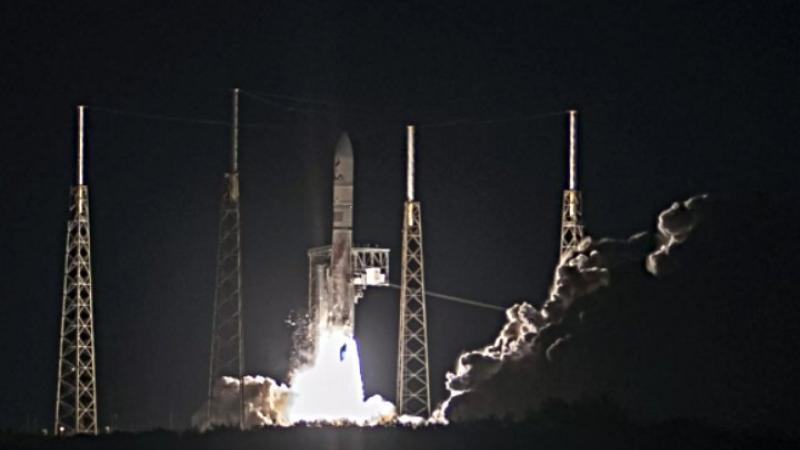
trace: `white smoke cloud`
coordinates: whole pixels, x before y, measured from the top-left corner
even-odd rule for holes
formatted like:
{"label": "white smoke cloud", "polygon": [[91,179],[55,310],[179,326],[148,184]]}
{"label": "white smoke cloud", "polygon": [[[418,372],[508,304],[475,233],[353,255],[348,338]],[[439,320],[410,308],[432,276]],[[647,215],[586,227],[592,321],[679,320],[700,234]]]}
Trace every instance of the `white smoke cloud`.
{"label": "white smoke cloud", "polygon": [[[282,412],[290,399],[290,390],[286,385],[280,384],[268,377],[260,376],[244,376],[244,396],[245,427],[250,428],[255,426],[287,424],[287,421]],[[210,410],[208,400],[202,406],[192,417],[192,427],[204,431],[211,428],[220,427],[238,427],[242,402],[240,390],[240,379],[225,376],[218,379],[213,388],[213,399]]]}
{"label": "white smoke cloud", "polygon": [[[506,311],[506,322],[493,344],[480,349],[463,353],[458,359],[454,371],[446,374],[446,386],[450,394],[434,415],[438,418],[457,421],[493,417],[521,417],[551,395],[570,396],[570,390],[559,384],[562,376],[557,371],[565,369],[555,362],[573,347],[574,334],[593,314],[593,304],[607,287],[613,284],[619,267],[636,265],[653,275],[661,275],[668,270],[670,253],[674,247],[686,241],[702,213],[702,207],[708,200],[707,195],[701,195],[680,203],[676,203],[659,215],[656,234],[638,233],[625,240],[586,238],[575,253],[565,258],[556,269],[554,280],[549,295],[540,310],[525,302],[515,304]],[[618,271],[622,277],[628,272]],[[657,249],[652,250],[654,241]]]}
{"label": "white smoke cloud", "polygon": [[701,195],[692,198],[682,203],[676,202],[659,215],[657,225],[658,231],[657,238],[660,244],[657,250],[648,255],[646,262],[646,269],[654,275],[660,275],[672,269],[669,265],[669,255],[672,248],[684,242],[696,225],[698,216],[702,214],[704,207],[708,201],[708,195]]}

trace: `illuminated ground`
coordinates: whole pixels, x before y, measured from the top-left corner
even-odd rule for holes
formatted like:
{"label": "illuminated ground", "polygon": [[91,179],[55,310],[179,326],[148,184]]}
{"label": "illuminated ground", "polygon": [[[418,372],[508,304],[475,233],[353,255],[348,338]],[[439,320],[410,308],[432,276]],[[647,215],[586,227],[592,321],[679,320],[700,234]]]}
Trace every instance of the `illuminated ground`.
{"label": "illuminated ground", "polygon": [[556,405],[541,413],[534,414],[525,422],[484,421],[465,424],[414,429],[399,427],[278,427],[246,432],[234,430],[221,430],[205,433],[178,433],[163,431],[104,435],[94,438],[84,437],[61,439],[38,436],[0,435],[0,448],[39,449],[257,449],[380,449],[384,450],[471,449],[616,449],[762,449],[800,448],[797,441],[766,430],[754,431],[731,431],[687,420],[677,420],[655,424],[637,424],[615,409],[598,407],[596,403],[576,408]]}

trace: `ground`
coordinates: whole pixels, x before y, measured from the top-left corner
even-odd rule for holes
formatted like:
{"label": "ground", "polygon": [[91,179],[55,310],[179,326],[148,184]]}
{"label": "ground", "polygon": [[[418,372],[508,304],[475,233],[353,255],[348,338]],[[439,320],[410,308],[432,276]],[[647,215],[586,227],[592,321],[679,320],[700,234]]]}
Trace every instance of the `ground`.
{"label": "ground", "polygon": [[765,429],[725,429],[689,420],[676,420],[654,423],[645,423],[631,419],[619,409],[600,399],[571,407],[562,402],[552,402],[521,422],[490,420],[415,429],[389,426],[368,428],[348,427],[317,427],[267,428],[243,432],[236,430],[218,430],[208,433],[156,431],[141,433],[117,433],[95,437],[58,438],[27,435],[0,435],[0,448],[37,449],[233,449],[412,449],[515,449],[524,448],[569,450],[574,449],[704,449],[800,449],[800,442],[777,431]]}

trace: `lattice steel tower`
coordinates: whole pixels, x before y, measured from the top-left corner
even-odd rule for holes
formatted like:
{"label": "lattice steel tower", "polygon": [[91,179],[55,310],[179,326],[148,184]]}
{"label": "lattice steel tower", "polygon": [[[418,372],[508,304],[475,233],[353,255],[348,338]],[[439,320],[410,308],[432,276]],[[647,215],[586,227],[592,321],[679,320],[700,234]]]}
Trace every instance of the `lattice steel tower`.
{"label": "lattice steel tower", "polygon": [[84,434],[98,434],[93,317],[93,308],[88,187],[84,183],[83,171],[84,153],[84,106],[78,106],[78,143],[77,184],[71,188],[71,200],[67,225],[60,332],[57,389],[55,407],[54,433],[61,435]]}
{"label": "lattice steel tower", "polygon": [[571,109],[568,113],[569,117],[569,186],[563,193],[560,245],[560,254],[561,258],[577,248],[579,244],[584,237],[584,229],[582,215],[582,198],[577,181],[577,157],[576,153],[577,141],[577,111]]}
{"label": "lattice steel tower", "polygon": [[426,304],[424,274],[424,257],[420,202],[414,200],[414,126],[407,126],[407,198],[404,209],[403,222],[402,273],[401,277],[397,375],[396,380],[396,400],[399,413],[429,417],[431,410],[430,400]]}
{"label": "lattice steel tower", "polygon": [[242,316],[240,232],[240,222],[238,156],[238,136],[239,130],[238,111],[239,89],[233,89],[232,131],[231,144],[232,154],[230,171],[225,174],[226,186],[221,200],[218,248],[214,303],[212,321],[212,333],[209,372],[207,418],[211,418],[215,408],[213,390],[215,382],[222,376],[229,376],[238,378],[240,382],[240,410],[239,425],[244,428],[244,388],[243,383],[244,361]]}

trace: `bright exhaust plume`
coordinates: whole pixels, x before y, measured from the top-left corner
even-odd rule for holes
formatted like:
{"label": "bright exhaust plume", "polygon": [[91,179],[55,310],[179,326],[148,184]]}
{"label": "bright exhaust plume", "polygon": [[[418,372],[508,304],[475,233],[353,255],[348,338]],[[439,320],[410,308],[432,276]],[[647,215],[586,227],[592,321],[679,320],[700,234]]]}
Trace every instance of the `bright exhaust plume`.
{"label": "bright exhaust plume", "polygon": [[376,395],[364,400],[363,386],[361,375],[358,347],[354,338],[348,336],[343,329],[332,328],[320,331],[315,359],[311,365],[296,372],[291,380],[290,399],[285,416],[289,423],[306,422],[320,422],[338,424],[372,425],[391,421],[395,415],[395,408],[393,404]]}
{"label": "bright exhaust plume", "polygon": [[[378,395],[374,395],[365,400],[357,342],[345,332],[344,328],[329,327],[320,330],[316,340],[315,355],[311,362],[293,372],[288,386],[277,382],[269,377],[257,376],[244,376],[244,426],[248,428],[268,425],[289,426],[306,423],[371,426],[390,422],[396,419],[395,406]],[[216,427],[239,427],[240,380],[232,377],[222,377],[215,384],[211,409],[206,403],[193,417],[192,422],[194,427],[205,430]]]}

